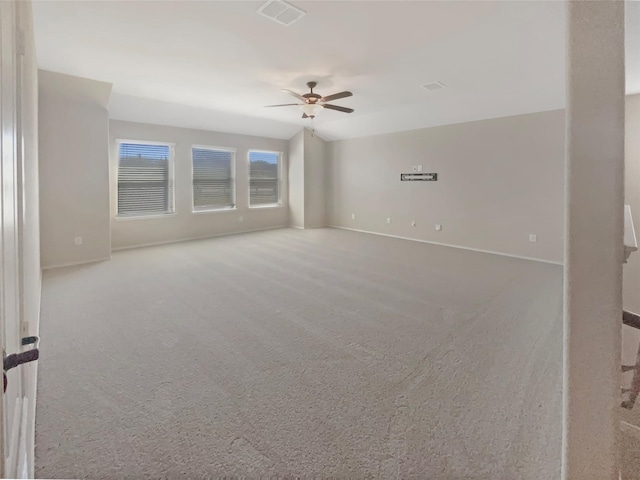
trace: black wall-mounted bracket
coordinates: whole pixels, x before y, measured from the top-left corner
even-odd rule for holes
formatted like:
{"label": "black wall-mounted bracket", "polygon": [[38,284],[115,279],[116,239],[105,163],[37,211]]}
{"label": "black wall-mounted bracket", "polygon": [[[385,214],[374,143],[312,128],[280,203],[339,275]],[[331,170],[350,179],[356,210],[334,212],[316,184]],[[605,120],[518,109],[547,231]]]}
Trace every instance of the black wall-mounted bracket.
{"label": "black wall-mounted bracket", "polygon": [[438,173],[401,173],[400,180],[403,181],[438,181]]}

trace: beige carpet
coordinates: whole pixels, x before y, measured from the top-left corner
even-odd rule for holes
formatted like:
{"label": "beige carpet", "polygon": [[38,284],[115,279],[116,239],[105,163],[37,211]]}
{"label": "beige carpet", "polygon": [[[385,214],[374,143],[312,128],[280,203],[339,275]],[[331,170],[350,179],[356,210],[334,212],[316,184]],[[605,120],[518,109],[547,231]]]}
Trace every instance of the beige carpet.
{"label": "beige carpet", "polygon": [[497,480],[559,478],[561,443],[561,348],[562,270],[557,266],[334,229],[278,230],[120,252],[109,262],[47,271],[44,276],[36,444],[37,477],[132,478],[201,478],[227,476],[460,479]]}

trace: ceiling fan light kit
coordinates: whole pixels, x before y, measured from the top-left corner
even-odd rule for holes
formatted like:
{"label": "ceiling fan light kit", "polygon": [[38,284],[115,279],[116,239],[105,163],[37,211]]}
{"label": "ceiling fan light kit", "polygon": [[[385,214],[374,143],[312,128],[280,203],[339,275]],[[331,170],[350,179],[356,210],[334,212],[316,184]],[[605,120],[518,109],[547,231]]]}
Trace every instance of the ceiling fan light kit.
{"label": "ceiling fan light kit", "polygon": [[334,110],[346,113],[352,113],[354,110],[350,108],[333,105],[326,102],[352,96],[352,92],[345,91],[323,97],[313,91],[317,84],[316,82],[308,82],[307,85],[310,89],[309,93],[301,95],[288,89],[281,90],[295,97],[304,103],[292,104],[269,105],[266,107],[296,106],[300,106],[303,112],[302,118],[309,118],[313,119],[323,108]]}
{"label": "ceiling fan light kit", "polygon": [[310,104],[305,104],[301,105],[301,110],[302,108],[303,113],[307,115],[307,117],[314,118],[317,114],[323,108],[322,105],[315,103],[308,103]]}

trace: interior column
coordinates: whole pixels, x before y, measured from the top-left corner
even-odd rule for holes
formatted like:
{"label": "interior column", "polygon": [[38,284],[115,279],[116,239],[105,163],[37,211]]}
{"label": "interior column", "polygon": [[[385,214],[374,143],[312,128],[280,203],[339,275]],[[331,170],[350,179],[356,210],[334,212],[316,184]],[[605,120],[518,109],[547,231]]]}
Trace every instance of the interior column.
{"label": "interior column", "polygon": [[622,285],[624,171],[624,1],[572,1],[567,3],[567,36],[566,51],[567,71],[565,223],[564,324],[563,460],[562,478],[572,480],[603,479],[618,479],[618,458],[616,444],[620,395],[620,350]]}

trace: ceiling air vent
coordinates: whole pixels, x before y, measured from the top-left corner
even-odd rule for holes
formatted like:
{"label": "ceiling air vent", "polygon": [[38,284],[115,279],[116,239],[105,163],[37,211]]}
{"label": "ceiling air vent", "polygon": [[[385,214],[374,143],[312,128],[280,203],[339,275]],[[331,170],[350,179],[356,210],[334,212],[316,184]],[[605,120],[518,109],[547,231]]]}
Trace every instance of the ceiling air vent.
{"label": "ceiling air vent", "polygon": [[440,82],[433,82],[422,85],[422,88],[427,89],[425,90],[433,91],[441,89],[446,88],[446,85]]}
{"label": "ceiling air vent", "polygon": [[283,25],[288,26],[292,24],[304,16],[307,13],[302,10],[281,0],[269,0],[257,10],[257,13],[274,21]]}

